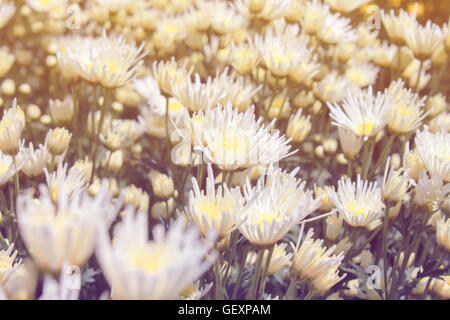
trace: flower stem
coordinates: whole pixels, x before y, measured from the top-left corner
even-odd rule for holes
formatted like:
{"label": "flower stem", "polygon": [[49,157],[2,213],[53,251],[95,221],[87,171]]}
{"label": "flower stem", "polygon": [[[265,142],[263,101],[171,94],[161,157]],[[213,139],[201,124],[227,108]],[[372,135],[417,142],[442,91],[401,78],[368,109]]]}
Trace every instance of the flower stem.
{"label": "flower stem", "polygon": [[259,290],[259,299],[262,299],[263,297],[266,282],[271,259],[273,254],[274,248],[275,245],[272,245],[268,252],[267,258],[266,259],[264,268],[261,280],[261,282]]}
{"label": "flower stem", "polygon": [[254,273],[253,276],[250,289],[247,296],[247,299],[251,300],[255,300],[256,296],[257,285],[258,283],[259,277],[261,270],[262,261],[265,249],[259,249],[257,259],[255,265]]}
{"label": "flower stem", "polygon": [[291,300],[291,298],[293,294],[295,291],[297,283],[297,277],[295,276],[296,277],[292,277],[291,281],[285,295],[284,300]]}

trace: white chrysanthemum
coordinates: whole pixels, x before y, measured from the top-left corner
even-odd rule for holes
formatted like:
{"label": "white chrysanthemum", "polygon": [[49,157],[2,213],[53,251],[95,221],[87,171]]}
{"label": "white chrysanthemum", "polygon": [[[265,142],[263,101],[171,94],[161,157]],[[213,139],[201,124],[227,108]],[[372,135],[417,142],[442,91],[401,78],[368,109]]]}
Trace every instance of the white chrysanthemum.
{"label": "white chrysanthemum", "polygon": [[16,59],[14,54],[10,53],[9,48],[6,46],[1,46],[0,49],[0,62],[1,60],[0,69],[0,77],[4,77],[11,69]]}
{"label": "white chrysanthemum", "polygon": [[361,179],[359,174],[356,182],[352,182],[350,178],[343,178],[338,181],[338,187],[337,192],[331,192],[330,197],[348,225],[355,227],[364,227],[370,230],[372,230],[381,224],[381,220],[385,206],[382,200],[382,194],[380,189],[375,182],[370,183],[367,181]]}
{"label": "white chrysanthemum", "polygon": [[304,13],[300,21],[301,26],[303,27],[308,34],[316,34],[324,22],[327,16],[330,15],[330,9],[328,5],[324,4],[319,0],[312,0],[305,3]]}
{"label": "white chrysanthemum", "polygon": [[405,144],[405,149],[403,155],[403,167],[410,170],[410,175],[414,180],[418,180],[420,172],[424,170],[425,170],[425,166],[416,149],[410,150],[409,145],[409,141]]}
{"label": "white chrysanthemum", "polygon": [[217,105],[222,98],[226,96],[226,92],[224,88],[214,85],[212,78],[208,77],[206,82],[204,83],[201,82],[199,74],[196,73],[194,81],[187,80],[183,85],[177,86],[173,88],[173,93],[176,98],[182,105],[186,107],[192,112],[196,112],[200,110],[206,110],[207,107]]}
{"label": "white chrysanthemum", "polygon": [[4,27],[9,21],[15,13],[16,12],[16,8],[14,4],[14,1],[12,2],[5,3],[5,2],[0,3],[0,29]]}
{"label": "white chrysanthemum", "polygon": [[340,76],[337,72],[331,72],[324,77],[320,82],[318,82],[314,92],[315,96],[323,102],[329,102],[333,103],[341,101],[346,96],[347,92],[359,92],[359,89],[351,80],[344,76]]}
{"label": "white chrysanthemum", "polygon": [[444,215],[438,221],[436,227],[436,233],[437,241],[438,245],[445,249],[445,250],[450,251],[450,217],[449,219],[445,219]]}
{"label": "white chrysanthemum", "polygon": [[208,175],[206,179],[206,193],[199,188],[197,180],[192,177],[193,190],[189,192],[189,197],[188,204],[185,210],[187,215],[192,219],[204,235],[212,231],[217,232],[219,240],[231,232],[241,222],[239,216],[244,204],[244,200],[241,194],[239,187],[231,189],[225,184],[219,185],[216,190],[215,181],[211,165],[208,165],[207,169]]}
{"label": "white chrysanthemum", "polygon": [[391,45],[386,41],[381,42],[383,43],[377,43],[379,44],[372,48],[373,55],[373,59],[374,63],[382,67],[388,67],[393,66],[394,60],[398,51],[398,49],[395,45]]}
{"label": "white chrysanthemum", "polygon": [[211,27],[216,33],[221,34],[230,34],[237,29],[245,29],[248,25],[249,22],[247,18],[235,9],[231,3],[225,1],[217,0],[210,0],[208,1],[199,1],[198,4],[200,10],[206,10],[211,18],[210,23],[211,23]]}
{"label": "white chrysanthemum", "polygon": [[6,285],[12,272],[18,268],[20,265],[21,261],[19,258],[16,262],[16,256],[17,258],[18,251],[13,251],[14,247],[14,243],[10,244],[6,250],[1,250],[0,253],[0,283],[3,287],[4,286]]}
{"label": "white chrysanthemum", "polygon": [[[78,80],[80,76],[76,68],[76,66],[70,57],[70,52],[76,52],[78,46],[82,45],[84,40],[80,35],[70,35],[56,39],[56,55],[58,62],[59,68],[64,78],[70,81],[74,81]],[[87,60],[85,51],[82,56],[80,56]]]}
{"label": "white chrysanthemum", "polygon": [[[417,86],[418,91],[422,90],[430,83],[432,75],[427,73],[432,66],[431,60],[427,60],[422,63],[417,59],[413,59],[411,63],[405,68],[402,74],[403,78],[408,80],[408,83],[411,88],[415,88]],[[420,76],[418,75],[420,70]]]}
{"label": "white chrysanthemum", "polygon": [[191,74],[193,70],[193,65],[190,69],[186,69],[186,64],[180,67],[178,67],[174,57],[172,57],[170,61],[154,61],[152,68],[152,74],[158,84],[159,89],[166,94],[172,94],[173,88],[182,85],[189,79]]}
{"label": "white chrysanthemum", "polygon": [[[49,274],[45,274],[43,284],[42,293],[38,300],[78,300],[81,288],[78,288],[77,285],[81,286],[81,274],[72,274],[73,270],[74,271],[72,266],[68,265],[68,263],[64,263],[62,267],[60,276],[58,281]],[[80,283],[74,283],[74,279],[75,281],[79,280]]]}
{"label": "white chrysanthemum", "polygon": [[176,299],[182,290],[195,281],[211,266],[215,257],[210,251],[213,243],[212,238],[205,241],[200,238],[198,230],[192,227],[187,229],[183,219],[178,219],[166,232],[161,224],[153,228],[153,240],[148,239],[149,230],[148,223],[148,216],[142,212],[137,213],[127,212],[121,222],[115,226],[112,244],[109,237],[106,227],[100,231],[98,246],[96,255],[104,275],[112,289],[112,297],[116,299]]}
{"label": "white chrysanthemum", "polygon": [[65,124],[69,124],[73,117],[74,113],[74,102],[71,95],[69,95],[62,101],[58,99],[54,100],[50,99],[49,104],[50,114],[52,118],[53,124],[57,126]]}
{"label": "white chrysanthemum", "polygon": [[[284,267],[290,264],[291,260],[293,256],[293,253],[287,253],[286,251],[287,243],[283,243],[279,244],[276,244],[274,247],[271,259],[269,263],[268,272],[269,276],[275,273]],[[263,266],[267,263],[268,251],[266,250],[263,257],[261,265]],[[260,269],[263,271],[263,268]]]}
{"label": "white chrysanthemum", "polygon": [[389,157],[387,161],[383,178],[382,193],[383,198],[389,201],[395,202],[399,202],[405,200],[405,197],[409,194],[411,186],[411,182],[409,174],[409,170],[404,170],[404,168],[400,168],[399,170],[395,170],[394,167],[389,167],[391,158]]}
{"label": "white chrysanthemum", "polygon": [[450,183],[444,184],[442,179],[438,173],[432,172],[429,176],[425,170],[420,172],[416,187],[415,188],[415,196],[414,201],[420,206],[425,206],[432,212],[438,210],[441,204],[444,200],[450,193]]}
{"label": "white chrysanthemum", "polygon": [[326,43],[330,44],[347,43],[356,41],[358,37],[355,31],[352,27],[350,23],[350,19],[346,18],[341,18],[339,13],[331,15],[332,14],[327,15],[321,26],[317,32],[317,35],[320,40]]}
{"label": "white chrysanthemum", "polygon": [[397,45],[403,45],[405,42],[405,31],[414,27],[417,23],[416,16],[417,18],[417,10],[415,10],[410,14],[402,9],[401,8],[398,17],[395,12],[392,8],[389,13],[385,13],[383,9],[381,13],[382,22],[386,30],[391,41],[392,42]]}
{"label": "white chrysanthemum", "polygon": [[284,32],[277,32],[271,29],[263,35],[257,34],[255,36],[254,43],[262,58],[262,62],[274,75],[281,76],[286,76],[294,69],[305,59],[310,55],[310,51],[306,46],[307,42],[298,35],[299,31],[298,25],[293,25],[286,28]]}
{"label": "white chrysanthemum", "polygon": [[45,168],[44,169],[46,180],[47,185],[50,192],[51,198],[56,201],[61,190],[64,189],[68,195],[75,194],[79,193],[86,188],[86,182],[84,178],[84,172],[79,171],[76,167],[73,167],[68,170],[68,164],[60,162],[55,172],[51,173]]}
{"label": "white chrysanthemum", "polygon": [[370,85],[374,85],[376,81],[379,72],[379,68],[374,66],[369,63],[365,63],[354,60],[350,60],[347,66],[345,76],[357,85],[362,88]]}
{"label": "white chrysanthemum", "polygon": [[311,115],[306,116],[302,116],[302,110],[300,107],[296,113],[291,115],[289,119],[288,124],[286,131],[286,137],[291,138],[293,142],[299,143],[303,142],[312,129],[312,125],[310,119],[311,119]]}
{"label": "white chrysanthemum", "polygon": [[115,218],[121,206],[120,200],[114,207],[111,202],[112,198],[105,183],[101,190],[95,198],[89,196],[86,192],[73,194],[69,192],[62,186],[55,201],[51,195],[51,190],[44,185],[39,186],[39,199],[33,199],[33,190],[29,190],[23,194],[19,195],[17,201],[17,209],[18,223],[21,236],[28,250],[41,269],[54,273],[60,272],[64,262],[79,266],[84,265],[93,253],[95,248],[96,238],[99,224],[109,227]]}
{"label": "white chrysanthemum", "polygon": [[116,12],[122,9],[126,9],[133,1],[134,0],[95,0],[95,1],[100,7],[105,8],[112,12]]}
{"label": "white chrysanthemum", "polygon": [[[212,81],[212,85],[218,88],[223,88],[225,94],[219,99],[219,103],[223,105],[230,103],[241,112],[243,112],[249,108],[252,103],[252,99],[261,87],[262,86],[256,86],[253,82],[246,78],[242,77],[238,77],[233,71],[229,72],[229,68],[225,67],[222,73],[217,72],[215,76]],[[215,106],[213,103],[211,106]]]}
{"label": "white chrysanthemum", "polygon": [[244,195],[246,200],[246,204],[242,212],[246,219],[244,223],[239,227],[240,232],[253,244],[260,247],[267,247],[274,244],[284,237],[292,228],[303,220],[320,206],[320,199],[314,199],[312,190],[305,190],[306,182],[299,180],[294,177],[300,169],[298,168],[289,173],[280,169],[270,169],[266,176],[262,176],[257,182],[256,186],[253,188],[248,180],[244,190]]}
{"label": "white chrysanthemum", "polygon": [[353,131],[356,135],[367,139],[367,137],[372,137],[379,133],[384,127],[386,124],[388,119],[387,115],[390,110],[391,104],[391,100],[389,95],[378,92],[376,96],[374,96],[372,87],[369,87],[367,91],[361,90],[357,96],[349,92],[343,102],[342,106],[335,104],[326,103],[330,110],[330,116],[333,120],[334,125]]}
{"label": "white chrysanthemum", "polygon": [[179,293],[178,299],[183,300],[199,300],[203,297],[209,292],[213,285],[213,282],[209,283],[202,287],[200,287],[200,281],[198,280],[191,284],[190,284]]}
{"label": "white chrysanthemum", "polygon": [[101,37],[92,39],[86,38],[75,47],[68,49],[68,58],[71,62],[74,69],[78,72],[80,76],[86,80],[94,83],[98,83],[108,88],[115,88],[120,87],[130,82],[135,77],[137,69],[142,65],[143,59],[148,52],[143,51],[145,43],[143,43],[138,47],[134,44],[127,44],[123,36],[108,36],[104,32]]}
{"label": "white chrysanthemum", "polygon": [[[239,0],[234,3],[236,7],[245,17],[251,17],[253,13],[256,13],[258,18],[267,21],[271,21],[285,17],[288,14],[291,7],[292,0],[270,0],[260,1],[260,5],[254,4],[255,1],[251,0]],[[254,12],[256,8],[259,11]]]}
{"label": "white chrysanthemum", "polygon": [[371,0],[355,0],[351,1],[345,0],[325,0],[325,1],[333,10],[342,12],[343,13],[348,13],[353,11],[361,7],[369,2]]}
{"label": "white chrysanthemum", "polygon": [[2,186],[10,180],[16,173],[20,168],[22,164],[21,162],[17,161],[20,165],[19,164],[19,168],[14,162],[11,156],[6,155],[2,153],[0,153],[0,186]]}
{"label": "white chrysanthemum", "polygon": [[422,61],[430,58],[442,43],[444,39],[444,35],[442,29],[437,25],[428,20],[425,26],[423,26],[417,23],[410,28],[406,28],[403,25],[405,36],[405,40],[408,47],[413,51],[415,56]]}
{"label": "white chrysanthemum", "polygon": [[442,131],[437,133],[430,132],[428,126],[425,126],[423,131],[417,131],[415,141],[416,149],[426,168],[431,174],[438,173],[445,182],[450,182],[450,133]]}
{"label": "white chrysanthemum", "polygon": [[[215,108],[208,108],[205,113],[205,118],[202,129],[198,131],[194,131],[196,144],[193,150],[201,151],[205,161],[215,163],[221,170],[233,170],[242,169],[258,165],[276,162],[295,153],[296,151],[290,152],[289,140],[286,140],[285,136],[280,136],[280,132],[272,133],[271,131],[274,125],[274,121],[267,126],[262,124],[262,117],[256,122],[253,107],[249,108],[245,113],[239,113],[230,103],[223,107],[219,105]],[[183,137],[185,141],[191,142],[191,137]]]}
{"label": "white chrysanthemum", "polygon": [[67,4],[68,0],[26,0],[26,3],[33,9],[38,12],[50,12],[53,10],[59,10],[64,9]]}
{"label": "white chrysanthemum", "polygon": [[353,160],[358,154],[362,147],[364,143],[363,138],[357,135],[351,130],[346,129],[338,126],[338,132],[341,145],[345,156],[347,160]]}
{"label": "white chrysanthemum", "polygon": [[334,245],[327,250],[323,245],[323,240],[313,240],[314,231],[311,227],[308,231],[305,237],[302,241],[295,249],[292,267],[301,281],[309,281],[313,288],[318,294],[322,294],[329,290],[333,286],[347,275],[344,273],[340,278],[338,274],[338,269],[344,257],[343,251],[337,257],[334,253],[336,249],[336,245]]}
{"label": "white chrysanthemum", "polygon": [[11,108],[4,110],[3,116],[0,122],[0,151],[6,154],[14,156],[17,154],[20,148],[21,144],[20,138],[25,125],[25,115],[23,111],[17,105],[16,98],[14,98]]}
{"label": "white chrysanthemum", "polygon": [[450,132],[450,113],[448,112],[443,112],[438,115],[431,120],[430,120],[429,124],[430,128],[430,131],[437,133],[441,131],[448,132]]}
{"label": "white chrysanthemum", "polygon": [[17,158],[19,163],[21,164],[21,170],[26,176],[31,177],[36,177],[42,174],[45,168],[49,165],[51,160],[51,156],[48,151],[46,146],[41,144],[35,149],[32,142],[30,142],[28,148],[21,148]]}
{"label": "white chrysanthemum", "polygon": [[402,80],[399,80],[391,83],[388,92],[392,99],[391,108],[388,114],[388,128],[393,132],[399,134],[407,133],[417,129],[421,125],[422,121],[428,114],[424,112],[423,108],[427,97],[420,98],[419,94],[414,94],[411,89],[408,90],[404,88],[404,84]]}

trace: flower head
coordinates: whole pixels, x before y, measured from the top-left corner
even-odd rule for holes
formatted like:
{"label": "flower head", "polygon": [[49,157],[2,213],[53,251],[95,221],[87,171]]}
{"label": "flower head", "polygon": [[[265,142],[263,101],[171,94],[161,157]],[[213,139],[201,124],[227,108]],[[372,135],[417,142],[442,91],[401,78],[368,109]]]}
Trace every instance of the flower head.
{"label": "flower head", "polygon": [[134,213],[129,211],[114,229],[113,244],[111,242],[106,228],[101,229],[97,251],[97,257],[102,270],[112,289],[112,296],[116,299],[175,299],[190,284],[199,278],[211,265],[214,259],[214,254],[208,255],[213,243],[211,237],[205,242],[200,239],[198,230],[192,227],[187,228],[183,219],[179,219],[166,231],[161,224],[153,228],[153,240],[148,240],[148,216],[142,212]]}
{"label": "flower head", "polygon": [[338,181],[338,187],[337,192],[330,194],[330,197],[346,223],[353,227],[364,227],[370,230],[372,230],[381,224],[381,219],[385,206],[382,200],[382,195],[381,190],[374,182],[370,183],[364,180],[358,175],[356,182],[352,182],[350,178],[343,178]]}

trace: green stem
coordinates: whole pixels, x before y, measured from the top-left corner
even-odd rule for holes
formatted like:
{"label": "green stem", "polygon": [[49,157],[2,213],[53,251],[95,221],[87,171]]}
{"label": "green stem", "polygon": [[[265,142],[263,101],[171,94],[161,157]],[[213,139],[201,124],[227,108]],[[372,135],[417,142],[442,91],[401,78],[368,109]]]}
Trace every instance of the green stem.
{"label": "green stem", "polygon": [[265,249],[259,249],[257,259],[255,265],[255,267],[253,276],[250,289],[248,294],[247,297],[249,300],[255,300],[256,296],[257,285],[258,283],[259,277],[261,270],[262,261]]}
{"label": "green stem", "polygon": [[375,137],[371,137],[368,141],[364,148],[364,153],[363,162],[362,173],[361,175],[362,179],[366,179],[369,168],[372,161],[373,152],[375,147]]}
{"label": "green stem", "polygon": [[[216,300],[223,300],[224,298],[223,293],[222,282],[221,265],[222,267],[221,257],[221,253],[217,250],[218,254],[218,256],[214,263],[215,283],[215,296]],[[217,249],[217,245],[216,244],[216,249]]]}
{"label": "green stem", "polygon": [[384,280],[384,284],[386,295],[386,299],[388,299],[388,286],[387,273],[388,265],[387,244],[387,236],[388,230],[389,210],[389,205],[386,209],[385,214],[383,225],[383,244],[382,248],[383,252],[383,264]]}
{"label": "green stem", "polygon": [[245,264],[249,250],[250,245],[246,245],[244,252],[241,259],[239,267],[238,276],[236,283],[235,283],[233,291],[231,300],[235,300],[237,295],[238,289],[239,289],[243,274],[244,268],[245,270]]}
{"label": "green stem", "polygon": [[414,92],[418,93],[418,90],[420,82],[421,75],[423,67],[423,62],[424,61],[420,60],[419,73],[418,71],[417,81]]}
{"label": "green stem", "polygon": [[386,163],[387,156],[395,139],[396,135],[395,134],[391,134],[389,137],[388,142],[385,144],[381,153],[375,164],[369,174],[369,179],[374,175],[376,171],[379,166]]}
{"label": "green stem", "polygon": [[297,283],[297,277],[295,276],[293,277],[292,277],[291,281],[285,295],[284,300],[291,300],[291,298],[292,296],[295,291]]}
{"label": "green stem", "polygon": [[264,270],[262,275],[261,282],[259,290],[259,299],[261,300],[263,297],[266,282],[271,259],[272,257],[275,245],[272,245],[268,252],[268,254],[265,263]]}

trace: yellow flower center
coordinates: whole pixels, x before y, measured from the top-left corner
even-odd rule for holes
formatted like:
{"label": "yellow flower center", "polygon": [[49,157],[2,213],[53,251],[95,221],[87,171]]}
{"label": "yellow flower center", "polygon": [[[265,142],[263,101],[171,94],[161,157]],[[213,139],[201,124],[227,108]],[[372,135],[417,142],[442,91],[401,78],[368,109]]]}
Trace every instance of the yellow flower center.
{"label": "yellow flower center", "polygon": [[359,203],[353,203],[348,207],[346,208],[350,211],[356,216],[361,216],[366,217],[369,212],[368,209],[361,204]]}
{"label": "yellow flower center", "polygon": [[357,126],[356,131],[358,135],[370,135],[372,132],[374,128],[374,123],[371,121],[368,120],[364,121]]}
{"label": "yellow flower center", "polygon": [[200,202],[196,205],[197,209],[203,214],[203,213],[207,214],[210,219],[213,219],[219,217],[222,212],[227,212],[225,211],[231,212],[232,208],[232,203],[229,201],[224,201],[226,200],[219,201],[222,199],[217,199],[212,201],[204,200]]}
{"label": "yellow flower center", "polygon": [[0,163],[0,176],[2,176],[9,170],[10,166],[10,165],[5,162],[1,162],[3,163]]}
{"label": "yellow flower center", "polygon": [[143,271],[147,273],[155,273],[162,269],[166,266],[171,262],[167,253],[162,247],[157,247],[149,245],[149,246],[139,248],[135,248],[128,253],[129,257],[128,261],[130,261],[134,266]]}

